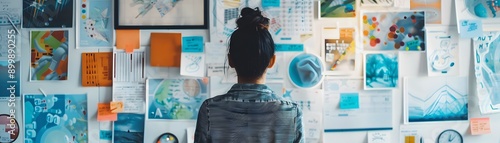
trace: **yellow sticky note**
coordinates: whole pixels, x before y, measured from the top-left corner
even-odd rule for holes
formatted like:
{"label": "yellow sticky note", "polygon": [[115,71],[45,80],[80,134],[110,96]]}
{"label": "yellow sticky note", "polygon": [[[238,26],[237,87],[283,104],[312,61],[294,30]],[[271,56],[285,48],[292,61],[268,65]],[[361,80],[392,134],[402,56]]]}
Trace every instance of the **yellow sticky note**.
{"label": "yellow sticky note", "polygon": [[405,143],[415,143],[415,136],[405,136]]}
{"label": "yellow sticky note", "polygon": [[123,111],[123,102],[119,101],[117,102],[111,102],[110,105],[111,107],[110,108],[112,113],[118,113],[122,111]]}
{"label": "yellow sticky note", "polygon": [[487,134],[491,133],[490,123],[490,119],[488,118],[474,118],[470,119],[470,124],[471,134],[474,135]]}
{"label": "yellow sticky note", "polygon": [[112,113],[110,109],[110,104],[106,103],[99,103],[98,105],[98,109],[97,120],[100,121],[116,121],[117,119],[117,115],[116,113]]}

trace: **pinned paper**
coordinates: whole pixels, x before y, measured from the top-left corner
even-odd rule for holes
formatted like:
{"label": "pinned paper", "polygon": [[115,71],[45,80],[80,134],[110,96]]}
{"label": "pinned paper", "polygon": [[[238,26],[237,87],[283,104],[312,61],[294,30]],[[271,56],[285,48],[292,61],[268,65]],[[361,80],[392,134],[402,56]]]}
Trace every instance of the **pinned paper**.
{"label": "pinned paper", "polygon": [[140,30],[116,30],[116,48],[118,49],[122,49],[129,53],[133,52],[134,49],[139,49],[140,47]]}
{"label": "pinned paper", "polygon": [[279,52],[302,52],[304,49],[304,45],[302,44],[276,44],[275,47],[276,51]]}
{"label": "pinned paper", "polygon": [[470,124],[471,134],[474,135],[487,134],[491,133],[490,123],[490,119],[488,118],[474,118],[470,119]]}
{"label": "pinned paper", "polygon": [[368,143],[390,143],[391,141],[391,136],[390,132],[387,131],[383,132],[373,131],[375,132],[368,132],[367,135],[368,139]]}
{"label": "pinned paper", "polygon": [[460,20],[459,25],[459,29],[460,37],[463,38],[471,38],[478,37],[483,35],[483,30],[482,21],[480,20]]}
{"label": "pinned paper", "polygon": [[112,113],[110,108],[110,104],[106,103],[99,103],[98,105],[98,109],[97,120],[100,121],[116,121],[117,119],[117,115],[116,113]]}
{"label": "pinned paper", "polygon": [[204,46],[203,37],[201,36],[193,36],[189,37],[183,37],[182,39],[183,43],[182,44],[181,65],[180,74],[184,76],[206,77],[205,76],[205,61]]}
{"label": "pinned paper", "polygon": [[151,33],[150,60],[150,62],[151,66],[166,67],[180,67],[181,55],[181,48],[182,44],[181,37],[181,33]]}
{"label": "pinned paper", "polygon": [[358,93],[341,93],[340,96],[340,109],[359,109],[359,97]]}
{"label": "pinned paper", "polygon": [[182,37],[182,52],[197,53],[203,52],[204,44],[203,37],[201,36],[192,36],[188,37]]}
{"label": "pinned paper", "polygon": [[110,108],[112,113],[117,113],[122,112],[124,107],[123,102],[119,101],[117,102],[111,102],[110,104]]}
{"label": "pinned paper", "polygon": [[187,139],[187,143],[194,143],[195,127],[190,127],[186,129]]}
{"label": "pinned paper", "polygon": [[280,0],[262,0],[262,7],[280,7]]}
{"label": "pinned paper", "polygon": [[82,71],[82,76],[81,80],[82,82],[82,86],[111,86],[112,84],[112,56],[113,56],[111,52],[104,52],[102,53],[82,53],[81,67]]}

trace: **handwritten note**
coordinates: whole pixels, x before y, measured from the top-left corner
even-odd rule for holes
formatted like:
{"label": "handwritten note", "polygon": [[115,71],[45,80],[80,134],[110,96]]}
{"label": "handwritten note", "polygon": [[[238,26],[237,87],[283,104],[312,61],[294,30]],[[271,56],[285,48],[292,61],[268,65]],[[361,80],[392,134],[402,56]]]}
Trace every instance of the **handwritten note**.
{"label": "handwritten note", "polygon": [[483,34],[482,20],[460,20],[459,25],[459,29],[460,37],[463,38],[472,38],[476,37],[484,35]]}
{"label": "handwritten note", "polygon": [[377,131],[373,132],[368,132],[367,135],[368,139],[368,143],[390,143],[391,141],[391,136],[390,132],[386,131],[384,132],[380,132]]}
{"label": "handwritten note", "polygon": [[262,0],[262,6],[265,7],[280,7],[280,0]]}
{"label": "handwritten note", "polygon": [[305,49],[304,48],[303,44],[276,44],[275,47],[276,51],[279,52],[301,52]]}
{"label": "handwritten note", "polygon": [[358,93],[341,93],[340,96],[340,109],[359,109],[359,97]]}
{"label": "handwritten note", "polygon": [[192,36],[188,37],[182,37],[182,52],[196,53],[200,53],[203,52],[204,48],[203,49],[204,45],[203,37],[201,36]]}
{"label": "handwritten note", "polygon": [[470,119],[470,124],[471,134],[474,135],[487,134],[491,133],[490,124],[490,119],[488,118],[474,118]]}
{"label": "handwritten note", "polygon": [[124,107],[123,102],[119,101],[117,102],[111,102],[110,105],[110,109],[112,113],[117,113],[122,112]]}
{"label": "handwritten note", "polygon": [[110,108],[111,106],[110,104],[106,103],[99,103],[98,105],[98,109],[97,120],[100,121],[116,121],[117,119],[117,115],[116,113],[112,113]]}

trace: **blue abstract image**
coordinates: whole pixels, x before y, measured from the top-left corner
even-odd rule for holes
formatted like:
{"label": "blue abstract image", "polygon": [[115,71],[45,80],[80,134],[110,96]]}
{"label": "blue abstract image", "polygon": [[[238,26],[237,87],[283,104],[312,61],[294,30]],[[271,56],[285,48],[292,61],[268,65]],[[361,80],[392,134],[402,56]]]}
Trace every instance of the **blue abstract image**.
{"label": "blue abstract image", "polygon": [[365,88],[370,89],[379,89],[396,88],[398,81],[398,57],[397,53],[369,53],[371,54],[366,54],[365,59],[366,59],[365,66]]}

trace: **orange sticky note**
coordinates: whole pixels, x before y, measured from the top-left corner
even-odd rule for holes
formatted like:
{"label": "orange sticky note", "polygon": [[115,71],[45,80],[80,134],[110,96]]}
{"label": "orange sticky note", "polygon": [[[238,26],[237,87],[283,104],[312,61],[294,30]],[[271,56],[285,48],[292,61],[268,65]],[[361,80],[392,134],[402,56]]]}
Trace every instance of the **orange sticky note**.
{"label": "orange sticky note", "polygon": [[490,123],[490,119],[488,118],[474,118],[470,119],[470,124],[471,134],[474,135],[487,134],[491,133]]}
{"label": "orange sticky note", "polygon": [[123,49],[127,51],[127,50],[129,51],[135,49],[139,49],[140,47],[140,30],[116,30],[116,48],[119,49]]}
{"label": "orange sticky note", "polygon": [[119,101],[117,102],[111,102],[110,105],[111,107],[110,108],[112,113],[118,113],[122,111],[123,111],[123,106],[124,108],[123,102]]}
{"label": "orange sticky note", "polygon": [[150,65],[152,66],[167,67],[180,67],[181,55],[182,41],[181,37],[182,37],[181,33],[151,33],[150,54]]}
{"label": "orange sticky note", "polygon": [[112,113],[110,109],[110,104],[106,103],[99,103],[98,105],[98,109],[97,120],[100,121],[116,121],[117,119],[117,115],[116,113]]}
{"label": "orange sticky note", "polygon": [[132,46],[128,45],[126,45],[125,48],[125,52],[131,54],[129,53],[133,53],[134,48]]}

